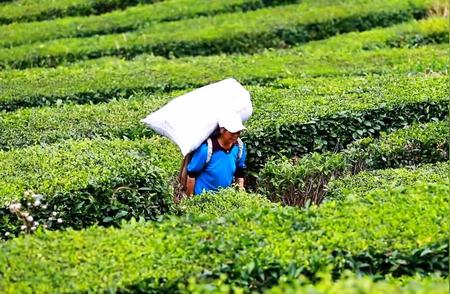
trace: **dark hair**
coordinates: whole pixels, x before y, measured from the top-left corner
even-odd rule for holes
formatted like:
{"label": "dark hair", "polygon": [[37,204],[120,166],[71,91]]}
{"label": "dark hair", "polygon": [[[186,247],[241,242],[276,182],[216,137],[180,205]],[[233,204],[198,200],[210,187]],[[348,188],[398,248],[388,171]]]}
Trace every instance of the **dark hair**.
{"label": "dark hair", "polygon": [[215,130],[211,133],[210,137],[213,138],[215,138],[219,136],[220,134],[220,128],[218,125]]}

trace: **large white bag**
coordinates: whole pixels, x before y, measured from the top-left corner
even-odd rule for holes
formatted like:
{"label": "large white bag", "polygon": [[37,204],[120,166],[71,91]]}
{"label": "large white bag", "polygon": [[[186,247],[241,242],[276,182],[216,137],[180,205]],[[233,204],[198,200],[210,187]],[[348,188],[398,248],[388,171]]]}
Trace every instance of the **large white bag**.
{"label": "large white bag", "polygon": [[184,156],[199,147],[217,127],[219,118],[225,113],[232,112],[238,113],[242,120],[245,121],[251,116],[253,110],[250,98],[250,93],[238,82],[234,79],[230,78],[219,82],[205,86],[178,97],[174,99],[160,109],[140,121],[145,124],[160,134],[166,136],[179,146],[183,155]]}

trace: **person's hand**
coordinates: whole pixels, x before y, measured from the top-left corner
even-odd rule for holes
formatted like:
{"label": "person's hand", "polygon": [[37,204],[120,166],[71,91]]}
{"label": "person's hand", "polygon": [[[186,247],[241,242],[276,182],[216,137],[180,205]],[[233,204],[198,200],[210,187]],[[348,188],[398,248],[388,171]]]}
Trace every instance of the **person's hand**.
{"label": "person's hand", "polygon": [[236,184],[238,188],[239,191],[245,191],[244,182],[244,178],[237,178],[236,180]]}

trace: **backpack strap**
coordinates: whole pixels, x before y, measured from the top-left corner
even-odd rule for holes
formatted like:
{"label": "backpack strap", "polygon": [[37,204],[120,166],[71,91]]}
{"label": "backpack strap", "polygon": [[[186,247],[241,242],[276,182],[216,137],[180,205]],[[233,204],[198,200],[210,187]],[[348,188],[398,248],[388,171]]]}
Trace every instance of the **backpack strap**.
{"label": "backpack strap", "polygon": [[205,164],[205,168],[206,166],[210,161],[212,156],[213,150],[212,139],[209,137],[207,140],[207,156]]}
{"label": "backpack strap", "polygon": [[243,141],[239,138],[238,137],[237,141],[239,149],[237,159],[238,162],[242,157],[243,153]]}
{"label": "backpack strap", "polygon": [[[210,161],[212,157],[213,149],[212,139],[209,137],[207,140],[207,156],[204,167],[205,168]],[[243,141],[239,138],[238,137],[237,141],[239,149],[237,159],[238,162],[242,157],[243,153]]]}

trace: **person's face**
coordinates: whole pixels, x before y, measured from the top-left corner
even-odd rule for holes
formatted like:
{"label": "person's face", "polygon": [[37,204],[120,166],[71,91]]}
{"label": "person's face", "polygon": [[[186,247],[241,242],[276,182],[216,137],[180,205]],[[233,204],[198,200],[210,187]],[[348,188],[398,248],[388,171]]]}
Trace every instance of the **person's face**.
{"label": "person's face", "polygon": [[239,131],[235,133],[229,132],[228,130],[224,129],[223,128],[222,136],[224,143],[232,145],[231,144],[237,143],[236,142],[239,137],[241,132]]}

